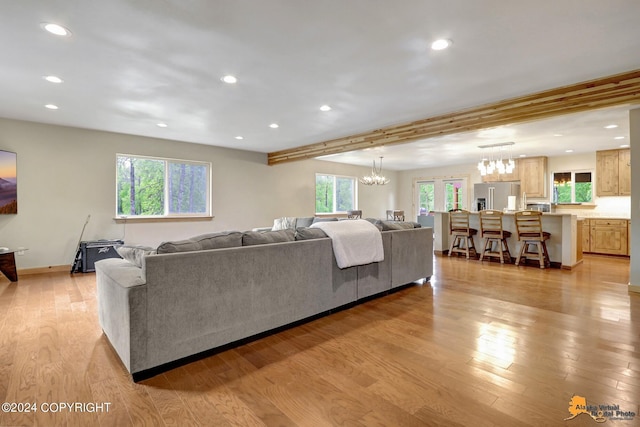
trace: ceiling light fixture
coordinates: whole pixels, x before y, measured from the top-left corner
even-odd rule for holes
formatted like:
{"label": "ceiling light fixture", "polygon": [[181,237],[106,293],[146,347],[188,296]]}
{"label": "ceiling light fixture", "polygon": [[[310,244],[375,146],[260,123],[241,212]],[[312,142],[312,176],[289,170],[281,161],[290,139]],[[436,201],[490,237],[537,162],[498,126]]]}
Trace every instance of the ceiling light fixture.
{"label": "ceiling light fixture", "polygon": [[169,126],[165,123],[159,122],[161,123],[157,123],[157,124],[158,127],[165,128]]}
{"label": "ceiling light fixture", "polygon": [[626,138],[623,136],[617,136],[615,137],[614,138],[614,139],[619,140]]}
{"label": "ceiling light fixture", "polygon": [[571,153],[575,150],[571,149],[568,149],[564,151],[567,153]]}
{"label": "ceiling light fixture", "polygon": [[277,123],[273,123],[269,125],[270,128],[275,129],[279,128],[279,125]]}
{"label": "ceiling light fixture", "polygon": [[229,84],[233,84],[237,83],[237,79],[235,76],[231,75],[225,75],[221,80],[226,83]]}
{"label": "ceiling light fixture", "polygon": [[43,76],[43,79],[51,83],[55,83],[58,84],[63,82],[63,80],[56,76],[50,75],[48,76]]}
{"label": "ceiling light fixture", "polygon": [[442,50],[446,49],[451,46],[452,42],[451,40],[447,39],[438,39],[431,44],[431,49],[434,50]]}
{"label": "ceiling light fixture", "polygon": [[[515,162],[512,157],[511,146],[515,144],[514,142],[505,142],[496,144],[482,145],[477,147],[482,149],[491,148],[491,154],[490,158],[484,157],[479,162],[477,166],[482,176],[493,174],[496,169],[499,174],[512,173],[515,168]],[[509,154],[508,158],[503,158],[501,151],[507,149],[503,147],[509,147]],[[496,149],[499,152],[496,154]]]}
{"label": "ceiling light fixture", "polygon": [[382,161],[383,157],[381,155],[380,159],[380,163],[379,170],[376,166],[375,159],[373,161],[373,165],[372,170],[370,175],[360,178],[359,182],[365,185],[386,185],[391,181],[382,174]]}
{"label": "ceiling light fixture", "polygon": [[238,140],[242,140],[245,138],[242,136],[235,136],[235,139]]}
{"label": "ceiling light fixture", "polygon": [[320,108],[321,111],[326,112],[332,110],[332,108],[328,105],[324,104],[326,105],[322,105]]}
{"label": "ceiling light fixture", "polygon": [[59,36],[71,36],[72,34],[70,30],[58,24],[50,23],[42,23],[41,26],[43,29],[52,34]]}
{"label": "ceiling light fixture", "polygon": [[605,125],[605,129],[613,129],[618,127],[619,126],[615,124],[611,124],[606,126]]}
{"label": "ceiling light fixture", "polygon": [[57,110],[59,107],[57,105],[51,104],[47,104],[46,103],[45,108],[52,110]]}

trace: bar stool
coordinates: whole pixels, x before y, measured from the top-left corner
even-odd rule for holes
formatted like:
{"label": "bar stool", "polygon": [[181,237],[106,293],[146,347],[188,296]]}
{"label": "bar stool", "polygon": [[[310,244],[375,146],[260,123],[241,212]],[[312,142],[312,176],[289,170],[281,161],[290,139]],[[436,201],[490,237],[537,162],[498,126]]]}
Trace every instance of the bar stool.
{"label": "bar stool", "polygon": [[[540,268],[544,268],[551,265],[545,241],[550,238],[551,234],[542,230],[541,220],[542,212],[536,211],[520,211],[515,213],[515,218],[518,240],[523,242],[515,263],[516,267],[524,257],[525,263],[527,259],[538,260]],[[537,248],[534,252],[529,249],[534,246]]]}
{"label": "bar stool", "polygon": [[469,212],[461,209],[457,209],[449,211],[449,217],[450,233],[452,237],[452,241],[449,249],[448,256],[451,256],[452,253],[464,253],[469,260],[471,254],[475,258],[477,254],[473,238],[473,235],[477,234],[477,230],[469,227]]}
{"label": "bar stool", "polygon": [[358,219],[362,217],[362,210],[348,210],[347,213],[347,217],[350,219]]}
{"label": "bar stool", "polygon": [[486,257],[494,257],[499,258],[501,263],[511,263],[511,256],[506,239],[511,236],[511,232],[503,229],[502,224],[502,220],[503,212],[494,210],[483,210],[479,212],[481,235],[484,240],[484,245],[480,255],[480,262]]}

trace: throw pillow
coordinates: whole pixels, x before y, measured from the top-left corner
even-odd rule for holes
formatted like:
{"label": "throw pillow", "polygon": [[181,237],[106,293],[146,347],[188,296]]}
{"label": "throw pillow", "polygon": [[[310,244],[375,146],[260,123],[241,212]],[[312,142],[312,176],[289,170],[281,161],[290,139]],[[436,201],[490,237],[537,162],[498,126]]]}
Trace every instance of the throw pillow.
{"label": "throw pillow", "polygon": [[295,232],[292,228],[283,230],[260,232],[246,231],[248,232],[243,233],[242,242],[243,246],[247,246],[282,242],[295,241]]}
{"label": "throw pillow", "polygon": [[143,258],[148,255],[152,255],[156,254],[156,250],[150,247],[142,246],[126,246],[124,245],[116,247],[117,253],[124,259],[142,269]]}
{"label": "throw pillow", "polygon": [[283,217],[274,220],[274,225],[273,223],[272,231],[275,231],[289,229],[295,229],[296,218],[294,217]]}

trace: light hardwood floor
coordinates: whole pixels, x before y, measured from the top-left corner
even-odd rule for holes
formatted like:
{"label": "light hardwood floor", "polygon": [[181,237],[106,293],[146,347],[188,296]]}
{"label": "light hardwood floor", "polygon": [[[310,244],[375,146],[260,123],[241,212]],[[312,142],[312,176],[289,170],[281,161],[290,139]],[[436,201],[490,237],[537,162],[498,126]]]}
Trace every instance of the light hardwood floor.
{"label": "light hardwood floor", "polygon": [[[137,384],[132,382],[98,326],[94,274],[60,274],[25,276],[17,283],[0,282],[0,392],[3,402],[36,404],[37,412],[0,412],[0,425],[85,426],[189,426],[294,426],[587,426],[598,425],[586,413],[566,422],[570,398],[575,394],[587,398],[587,404],[619,405],[620,410],[639,412],[640,394],[640,294],[628,294],[629,259],[585,255],[585,263],[572,271],[503,265],[459,258],[435,257],[435,273],[430,283],[409,288],[170,371]],[[639,414],[632,420],[609,420],[603,425],[640,426]],[[56,410],[62,402],[79,402],[85,411]],[[109,402],[109,411],[89,412],[89,403]]]}

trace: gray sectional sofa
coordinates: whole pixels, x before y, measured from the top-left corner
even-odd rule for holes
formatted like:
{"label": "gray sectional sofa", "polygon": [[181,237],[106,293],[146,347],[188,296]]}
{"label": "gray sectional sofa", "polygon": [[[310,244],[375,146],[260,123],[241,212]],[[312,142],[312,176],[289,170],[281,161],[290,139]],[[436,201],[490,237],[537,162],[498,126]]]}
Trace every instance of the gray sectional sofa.
{"label": "gray sectional sofa", "polygon": [[211,234],[180,242],[166,242],[153,252],[139,252],[127,259],[111,258],[96,262],[97,294],[100,325],[135,382],[207,353],[316,316],[325,314],[363,299],[421,279],[429,279],[433,270],[433,241],[431,228],[409,228],[381,232],[385,257],[384,261],[342,269],[338,268],[333,254],[332,241],[317,229],[284,230],[267,232],[232,232]]}

